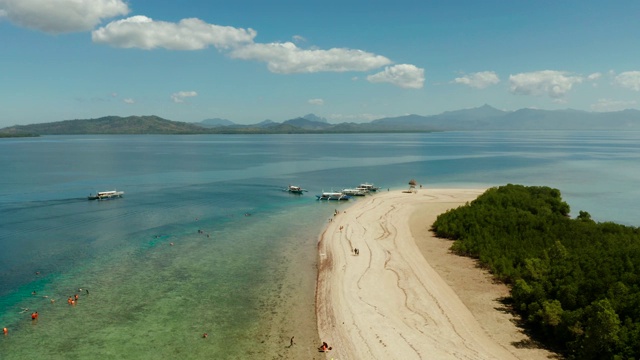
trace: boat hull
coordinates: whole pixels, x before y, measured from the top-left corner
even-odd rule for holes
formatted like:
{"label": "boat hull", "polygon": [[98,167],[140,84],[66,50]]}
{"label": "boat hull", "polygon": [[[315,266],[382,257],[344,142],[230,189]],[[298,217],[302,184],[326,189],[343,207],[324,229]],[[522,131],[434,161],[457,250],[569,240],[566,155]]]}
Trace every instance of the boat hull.
{"label": "boat hull", "polygon": [[108,200],[117,198],[121,198],[123,196],[124,192],[120,191],[109,191],[105,192],[99,192],[95,195],[92,195],[88,196],[88,200]]}
{"label": "boat hull", "polygon": [[317,199],[317,200],[338,201],[342,201],[351,199],[351,196],[340,193],[322,193],[324,194],[316,195]]}
{"label": "boat hull", "polygon": [[300,195],[304,193],[306,190],[298,186],[289,185],[287,189],[285,190],[292,194],[296,194]]}

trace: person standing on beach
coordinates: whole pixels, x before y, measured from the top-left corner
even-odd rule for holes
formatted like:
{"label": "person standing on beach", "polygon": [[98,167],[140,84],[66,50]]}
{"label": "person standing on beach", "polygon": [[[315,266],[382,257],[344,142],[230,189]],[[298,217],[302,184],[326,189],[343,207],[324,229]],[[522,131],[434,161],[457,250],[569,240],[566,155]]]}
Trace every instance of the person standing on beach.
{"label": "person standing on beach", "polygon": [[295,343],[294,340],[294,336],[292,336],[290,340],[290,346],[288,347],[292,347]]}

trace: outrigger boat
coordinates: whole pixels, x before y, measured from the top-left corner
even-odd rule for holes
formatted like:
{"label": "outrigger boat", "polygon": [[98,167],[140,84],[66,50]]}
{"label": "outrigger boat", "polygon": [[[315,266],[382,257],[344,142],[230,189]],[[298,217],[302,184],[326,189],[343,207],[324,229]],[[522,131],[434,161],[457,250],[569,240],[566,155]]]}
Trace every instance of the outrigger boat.
{"label": "outrigger boat", "polygon": [[318,195],[316,195],[318,201],[319,200],[347,200],[351,199],[351,196],[343,194],[344,193],[338,192],[323,192],[322,194]]}
{"label": "outrigger boat", "polygon": [[122,197],[124,193],[123,191],[118,191],[115,190],[111,191],[107,191],[99,192],[95,195],[90,194],[88,197],[88,200],[106,200],[116,198],[120,198]]}
{"label": "outrigger boat", "polygon": [[342,194],[352,196],[365,196],[368,192],[367,190],[363,189],[355,188],[357,189],[344,189],[340,192],[342,192]]}
{"label": "outrigger boat", "polygon": [[304,194],[302,193],[307,191],[308,190],[303,189],[299,186],[289,185],[287,189],[285,190],[289,192],[289,193],[298,194]]}
{"label": "outrigger boat", "polygon": [[380,188],[373,185],[374,184],[362,183],[355,189],[360,189],[365,190],[368,192],[375,192]]}

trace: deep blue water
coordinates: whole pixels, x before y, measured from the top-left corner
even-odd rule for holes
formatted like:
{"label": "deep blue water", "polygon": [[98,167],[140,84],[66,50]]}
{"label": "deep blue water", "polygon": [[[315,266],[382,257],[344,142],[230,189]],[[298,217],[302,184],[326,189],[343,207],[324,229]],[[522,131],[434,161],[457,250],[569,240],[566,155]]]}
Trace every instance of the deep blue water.
{"label": "deep blue water", "polygon": [[[0,340],[0,358],[32,358],[34,350],[22,346],[38,339],[51,358],[95,354],[116,358],[143,358],[172,351],[175,356],[190,357],[222,351],[163,331],[168,325],[181,333],[197,333],[191,318],[195,312],[216,325],[210,331],[225,339],[225,353],[228,358],[247,356],[254,343],[264,320],[264,303],[273,303],[292,251],[314,252],[317,235],[336,204],[318,204],[313,194],[372,182],[385,188],[404,188],[412,177],[428,187],[489,187],[512,183],[558,187],[575,215],[580,210],[588,211],[596,221],[612,221],[634,226],[640,225],[640,192],[637,186],[640,175],[640,132],[533,132],[452,132],[421,134],[126,136],[46,136],[38,138],[0,139],[0,327],[11,327],[11,337]],[[101,314],[99,321],[92,317],[91,326],[68,332],[60,330],[75,326],[90,306],[77,307],[77,314],[70,314],[65,299],[79,288],[92,289],[91,312]],[[87,201],[88,194],[113,189],[125,191],[125,198],[107,201]],[[55,324],[41,320],[37,328],[26,322],[22,308],[41,309],[43,319],[56,319]],[[288,184],[299,185],[310,191],[299,197],[282,191]],[[152,331],[154,341],[134,341]],[[62,303],[45,308],[52,297]],[[183,296],[195,292],[198,299]]]}

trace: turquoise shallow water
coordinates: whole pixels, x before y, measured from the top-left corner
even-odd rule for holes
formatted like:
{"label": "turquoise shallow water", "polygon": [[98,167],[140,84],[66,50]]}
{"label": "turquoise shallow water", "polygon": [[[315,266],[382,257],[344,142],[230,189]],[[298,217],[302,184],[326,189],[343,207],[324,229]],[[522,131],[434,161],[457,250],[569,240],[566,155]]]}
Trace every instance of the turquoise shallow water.
{"label": "turquoise shallow water", "polygon": [[[67,136],[26,139],[4,139],[0,141],[0,208],[0,325],[10,328],[9,336],[0,338],[0,359],[110,358],[114,359],[203,358],[313,358],[315,322],[313,311],[313,288],[317,236],[335,208],[348,205],[316,202],[314,194],[326,190],[350,187],[366,181],[390,188],[403,188],[412,177],[429,187],[485,187],[510,183],[559,187],[575,215],[579,209],[589,211],[594,219],[639,226],[640,194],[635,185],[639,179],[640,133],[567,132],[454,132],[429,134],[219,136]],[[85,200],[88,193],[113,189],[126,191],[123,199],[101,202]],[[301,185],[310,192],[295,197],[281,190],[289,184]],[[77,306],[68,306],[65,299],[78,292],[80,298]],[[40,319],[34,324],[28,315],[37,309]],[[292,335],[298,339],[296,348],[286,348]]]}

